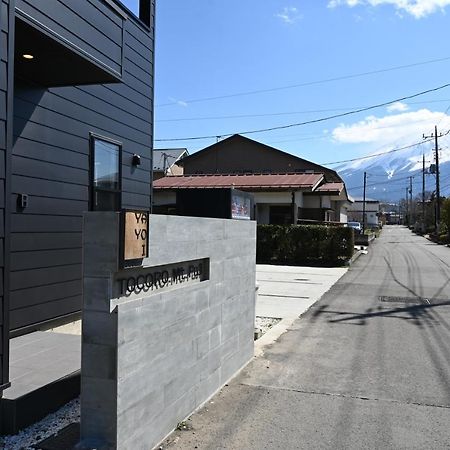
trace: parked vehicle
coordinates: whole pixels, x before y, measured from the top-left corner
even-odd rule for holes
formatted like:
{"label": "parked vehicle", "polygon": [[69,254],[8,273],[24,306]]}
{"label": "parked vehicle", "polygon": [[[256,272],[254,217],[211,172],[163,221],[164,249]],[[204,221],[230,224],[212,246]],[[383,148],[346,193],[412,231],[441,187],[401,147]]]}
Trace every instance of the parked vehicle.
{"label": "parked vehicle", "polygon": [[349,222],[348,221],[347,226],[352,228],[356,231],[354,232],[360,233],[362,232],[362,228],[361,223],[357,222]]}

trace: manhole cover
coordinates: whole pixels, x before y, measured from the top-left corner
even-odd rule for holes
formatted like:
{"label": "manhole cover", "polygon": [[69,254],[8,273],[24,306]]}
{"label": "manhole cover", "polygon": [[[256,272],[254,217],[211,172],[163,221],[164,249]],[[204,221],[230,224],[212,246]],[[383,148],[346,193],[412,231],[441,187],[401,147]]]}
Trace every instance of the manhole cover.
{"label": "manhole cover", "polygon": [[435,305],[443,306],[446,305],[450,305],[450,299],[435,299],[424,297],[410,297],[388,296],[380,296],[379,299],[381,302],[394,303],[414,304]]}
{"label": "manhole cover", "polygon": [[379,299],[381,302],[398,303],[407,303],[424,304],[428,304],[430,303],[428,299],[423,298],[419,297],[407,297],[387,296],[380,296]]}
{"label": "manhole cover", "polygon": [[69,450],[74,448],[78,444],[80,436],[80,423],[72,423],[61,430],[54,436],[47,438],[34,446],[35,449],[44,450]]}

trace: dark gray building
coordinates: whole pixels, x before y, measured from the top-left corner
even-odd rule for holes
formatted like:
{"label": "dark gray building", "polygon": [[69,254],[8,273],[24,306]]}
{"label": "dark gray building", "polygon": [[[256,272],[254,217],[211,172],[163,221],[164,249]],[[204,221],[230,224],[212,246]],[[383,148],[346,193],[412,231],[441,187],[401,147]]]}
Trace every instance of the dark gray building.
{"label": "dark gray building", "polygon": [[154,0],[135,0],[140,7],[138,14],[131,13],[120,0],[0,0],[1,28],[0,103],[0,393],[8,384],[8,342],[10,337],[70,321],[78,316],[81,306],[81,237],[82,213],[87,210],[150,209],[152,159],[154,43]]}

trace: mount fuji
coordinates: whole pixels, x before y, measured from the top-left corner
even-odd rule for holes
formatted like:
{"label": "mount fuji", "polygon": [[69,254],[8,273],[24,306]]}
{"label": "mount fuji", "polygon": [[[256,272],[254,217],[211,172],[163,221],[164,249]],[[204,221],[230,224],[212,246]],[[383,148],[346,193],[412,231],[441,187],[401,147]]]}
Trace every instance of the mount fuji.
{"label": "mount fuji", "polygon": [[[336,170],[345,182],[347,190],[352,197],[362,197],[363,189],[364,171],[367,175],[366,196],[375,199],[385,202],[396,202],[400,199],[405,197],[407,188],[410,182],[409,177],[413,176],[413,198],[422,192],[422,161],[424,151],[423,147],[417,146],[411,148],[347,163],[337,167]],[[439,153],[440,187],[441,196],[450,196],[450,148],[443,148]],[[434,151],[429,148],[425,151],[426,185],[425,190],[431,192],[436,190],[436,175],[430,172],[430,165],[435,164]]]}

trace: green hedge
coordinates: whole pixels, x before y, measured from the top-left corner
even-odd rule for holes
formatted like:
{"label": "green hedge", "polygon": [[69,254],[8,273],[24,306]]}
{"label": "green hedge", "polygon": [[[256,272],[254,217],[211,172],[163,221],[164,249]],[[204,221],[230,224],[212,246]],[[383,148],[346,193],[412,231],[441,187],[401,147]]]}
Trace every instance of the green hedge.
{"label": "green hedge", "polygon": [[348,260],[352,257],[354,248],[354,237],[352,228],[342,227],[331,227],[320,225],[293,225],[289,226],[281,225],[257,225],[257,263],[296,265],[303,265],[307,264],[320,265],[341,264]]}

